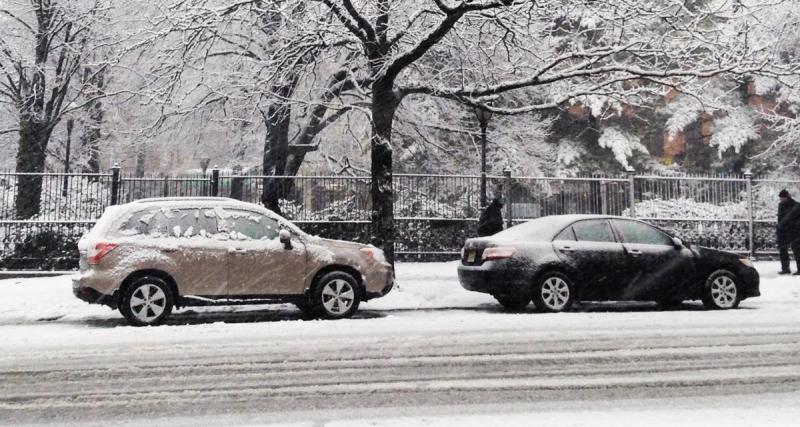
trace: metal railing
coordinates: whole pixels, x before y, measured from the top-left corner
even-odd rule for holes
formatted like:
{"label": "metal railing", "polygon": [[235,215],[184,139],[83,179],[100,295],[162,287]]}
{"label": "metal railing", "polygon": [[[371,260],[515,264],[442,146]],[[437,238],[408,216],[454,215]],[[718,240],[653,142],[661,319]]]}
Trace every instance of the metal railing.
{"label": "metal railing", "polygon": [[[216,168],[207,172],[176,176],[123,174],[117,166],[108,172],[95,174],[63,173],[24,174],[9,172],[0,173],[0,260],[10,257],[40,259],[44,257],[22,253],[36,247],[35,237],[44,233],[51,237],[61,233],[73,240],[99,217],[107,206],[150,197],[215,196],[230,197],[253,203],[263,203],[272,196],[281,214],[317,234],[360,240],[368,240],[371,214],[370,179],[366,176],[271,176],[224,173]],[[485,177],[489,196],[502,195],[505,200],[504,216],[508,225],[547,215],[568,214],[603,214],[635,217],[647,220],[694,242],[753,255],[776,252],[774,241],[778,191],[785,188],[794,194],[800,194],[800,181],[756,179],[748,173],[742,176],[670,176],[629,174],[615,177],[581,177],[513,176],[507,171],[502,175]],[[397,253],[401,256],[456,255],[463,240],[475,236],[480,209],[481,175],[446,175],[394,174],[393,179],[395,221],[398,225]],[[29,198],[30,194],[18,194],[19,181],[34,176],[40,182],[41,188],[37,212],[22,217],[16,204],[20,197]]]}

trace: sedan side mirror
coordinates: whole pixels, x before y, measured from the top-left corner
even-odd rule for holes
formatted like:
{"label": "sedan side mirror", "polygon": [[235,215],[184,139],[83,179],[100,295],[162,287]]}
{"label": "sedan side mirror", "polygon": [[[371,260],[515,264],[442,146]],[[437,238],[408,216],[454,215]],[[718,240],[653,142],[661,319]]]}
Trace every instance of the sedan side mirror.
{"label": "sedan side mirror", "polygon": [[279,231],[279,241],[283,244],[285,249],[290,250],[292,249],[291,237],[291,233],[287,230],[283,229]]}
{"label": "sedan side mirror", "polygon": [[676,237],[673,237],[672,239],[674,247],[677,249],[679,249],[683,247],[683,242],[680,238]]}

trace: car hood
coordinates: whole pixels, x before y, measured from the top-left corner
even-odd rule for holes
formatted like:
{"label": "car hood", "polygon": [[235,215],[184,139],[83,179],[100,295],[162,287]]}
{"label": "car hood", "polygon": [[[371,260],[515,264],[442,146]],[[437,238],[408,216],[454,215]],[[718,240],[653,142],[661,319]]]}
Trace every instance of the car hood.
{"label": "car hood", "polygon": [[368,247],[368,245],[363,244],[354,242],[339,240],[331,239],[327,239],[319,237],[314,237],[311,239],[311,243],[332,249],[340,249],[359,250],[362,248]]}
{"label": "car hood", "polygon": [[741,256],[734,253],[712,248],[701,246],[695,245],[691,245],[690,249],[691,248],[699,257],[711,259],[726,260],[731,260],[735,261],[741,258]]}

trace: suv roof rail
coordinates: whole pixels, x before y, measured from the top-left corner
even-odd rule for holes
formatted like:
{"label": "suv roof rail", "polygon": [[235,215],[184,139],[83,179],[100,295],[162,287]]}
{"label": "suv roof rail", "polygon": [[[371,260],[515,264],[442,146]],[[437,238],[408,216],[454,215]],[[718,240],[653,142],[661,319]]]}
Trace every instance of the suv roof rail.
{"label": "suv roof rail", "polygon": [[219,197],[197,196],[183,196],[179,197],[163,197],[147,198],[135,200],[130,203],[149,203],[153,202],[176,201],[227,201],[243,203],[248,203],[239,200],[227,197]]}

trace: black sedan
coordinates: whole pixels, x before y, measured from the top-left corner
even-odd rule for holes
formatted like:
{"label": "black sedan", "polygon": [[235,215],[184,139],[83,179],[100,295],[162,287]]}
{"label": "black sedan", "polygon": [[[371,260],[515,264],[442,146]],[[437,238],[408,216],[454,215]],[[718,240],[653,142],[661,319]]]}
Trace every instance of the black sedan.
{"label": "black sedan", "polygon": [[664,306],[674,306],[685,300],[701,300],[706,307],[714,309],[736,308],[742,299],[759,296],[759,276],[750,260],[732,253],[686,244],[662,230],[645,222],[623,217],[591,215],[564,215],[539,218],[505,230],[492,236],[466,240],[458,273],[460,284],[467,290],[491,294],[507,309],[520,310],[532,302],[542,311],[556,312],[567,310],[576,301],[655,301]]}

